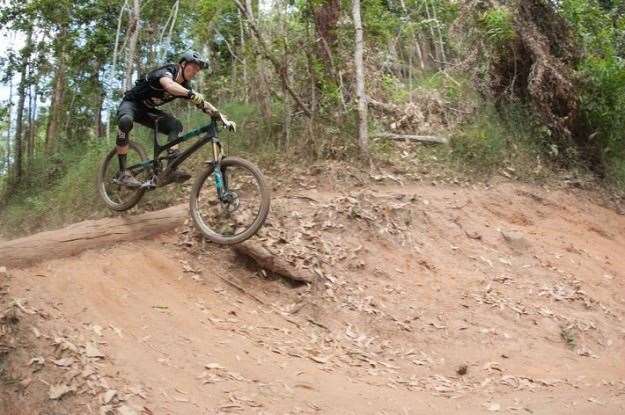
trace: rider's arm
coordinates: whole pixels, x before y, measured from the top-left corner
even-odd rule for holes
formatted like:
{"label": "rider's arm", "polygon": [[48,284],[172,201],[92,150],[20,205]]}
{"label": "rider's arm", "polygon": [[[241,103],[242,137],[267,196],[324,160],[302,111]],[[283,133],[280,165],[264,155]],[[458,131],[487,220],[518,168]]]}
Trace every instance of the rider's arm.
{"label": "rider's arm", "polygon": [[166,91],[172,95],[180,97],[188,97],[189,91],[188,89],[177,83],[170,77],[164,76],[159,79],[159,82]]}
{"label": "rider's arm", "polygon": [[[166,91],[175,96],[182,97],[186,97],[193,100],[202,111],[221,120],[226,128],[232,131],[236,131],[236,123],[230,121],[215,107],[210,103],[204,99],[202,95],[194,93],[191,89],[188,89],[177,83],[170,77],[164,76],[159,79],[160,83]],[[195,98],[199,97],[200,98],[197,103]]]}
{"label": "rider's arm", "polygon": [[[160,83],[166,91],[175,96],[181,97],[192,98],[193,94],[192,90],[188,89],[177,83],[171,78],[167,76],[165,76],[159,79]],[[202,104],[200,107],[201,110],[208,114],[215,116],[219,115],[219,110],[207,101],[203,100],[202,96]]]}

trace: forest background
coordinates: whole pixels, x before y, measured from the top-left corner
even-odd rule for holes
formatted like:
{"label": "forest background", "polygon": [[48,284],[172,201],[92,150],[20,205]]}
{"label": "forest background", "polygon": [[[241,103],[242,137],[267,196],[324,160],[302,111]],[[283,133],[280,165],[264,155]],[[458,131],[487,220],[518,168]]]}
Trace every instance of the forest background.
{"label": "forest background", "polygon": [[[602,0],[351,0],[41,0],[1,1],[0,24],[3,47],[0,58],[0,234],[6,237],[109,214],[96,196],[95,177],[99,160],[115,144],[115,107],[136,78],[150,69],[175,60],[184,51],[194,49],[208,57],[211,68],[199,75],[194,87],[239,124],[240,132],[226,135],[231,151],[252,158],[268,171],[332,160],[364,167],[435,164],[437,168],[463,177],[486,178],[496,174],[526,181],[548,182],[555,174],[570,177],[591,176],[609,191],[620,192],[625,188],[625,61],[625,2]],[[205,122],[205,117],[183,101],[169,106],[188,130]],[[175,199],[178,192],[159,192],[143,204],[143,208],[160,208]],[[149,144],[149,134],[143,127],[133,129],[134,138]],[[414,145],[414,140],[446,142],[436,146]]]}

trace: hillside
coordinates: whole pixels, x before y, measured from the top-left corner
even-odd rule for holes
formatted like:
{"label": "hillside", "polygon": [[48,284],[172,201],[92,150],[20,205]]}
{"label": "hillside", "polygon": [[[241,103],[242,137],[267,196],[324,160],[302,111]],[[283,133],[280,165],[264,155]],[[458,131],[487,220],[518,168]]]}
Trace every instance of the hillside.
{"label": "hillside", "polygon": [[625,343],[624,267],[621,258],[625,241],[625,217],[594,203],[595,194],[577,189],[554,189],[503,181],[489,186],[416,183],[397,177],[403,183],[348,187],[310,176],[274,198],[272,213],[260,239],[273,253],[303,269],[312,268],[318,276],[312,284],[298,284],[270,274],[231,250],[201,243],[186,227],[155,237],[92,250],[10,271],[4,280],[2,337],[4,406],[2,413],[38,413],[43,410],[56,413],[183,414],[230,413],[442,414],[455,413],[616,414],[624,411],[625,367],[621,354]]}

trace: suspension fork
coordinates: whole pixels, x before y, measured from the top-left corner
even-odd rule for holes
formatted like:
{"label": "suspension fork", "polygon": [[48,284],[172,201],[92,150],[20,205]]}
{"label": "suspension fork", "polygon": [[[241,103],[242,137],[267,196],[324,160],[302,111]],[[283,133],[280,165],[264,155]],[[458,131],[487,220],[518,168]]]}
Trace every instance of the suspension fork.
{"label": "suspension fork", "polygon": [[221,161],[224,157],[223,149],[219,140],[215,137],[212,138],[213,156],[213,176],[219,199],[222,201],[224,196],[228,192],[227,187],[227,183],[225,178],[222,173],[221,168]]}

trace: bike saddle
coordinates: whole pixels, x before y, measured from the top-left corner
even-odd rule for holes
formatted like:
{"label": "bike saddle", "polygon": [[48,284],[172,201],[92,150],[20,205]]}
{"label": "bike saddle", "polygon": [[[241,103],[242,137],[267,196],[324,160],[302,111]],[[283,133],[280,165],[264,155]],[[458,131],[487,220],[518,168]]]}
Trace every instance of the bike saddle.
{"label": "bike saddle", "polygon": [[160,120],[164,118],[164,115],[151,112],[147,112],[146,115],[149,118],[154,122],[156,123]]}

